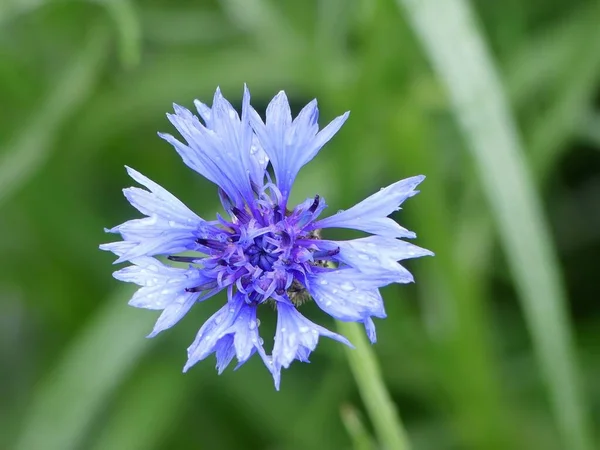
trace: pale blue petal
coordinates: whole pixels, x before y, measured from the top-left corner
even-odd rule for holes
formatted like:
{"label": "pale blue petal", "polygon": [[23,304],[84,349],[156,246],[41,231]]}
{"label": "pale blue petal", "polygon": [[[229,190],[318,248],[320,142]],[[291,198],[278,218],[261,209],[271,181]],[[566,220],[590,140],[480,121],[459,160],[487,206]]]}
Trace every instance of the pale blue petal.
{"label": "pale blue petal", "polygon": [[113,276],[121,281],[137,284],[141,287],[133,296],[129,303],[131,306],[148,309],[162,310],[175,301],[178,296],[183,294],[186,288],[192,288],[202,285],[211,281],[198,268],[192,267],[185,269],[167,266],[154,258],[147,257],[134,258],[134,264],[114,272]]}
{"label": "pale blue petal", "polygon": [[266,113],[266,121],[263,122],[256,110],[250,109],[250,121],[261,144],[270,159],[276,178],[278,187],[282,193],[283,201],[287,201],[294,181],[300,169],[313,158],[318,152],[336,133],[348,117],[349,112],[335,119],[318,134],[318,110],[316,101],[309,103],[300,113],[293,122],[286,94],[281,90],[268,105]]}
{"label": "pale blue petal", "polygon": [[417,194],[415,187],[426,177],[422,176],[415,176],[395,183],[381,190],[349,209],[338,213],[332,216],[318,221],[312,224],[311,229],[332,228],[349,228],[389,237],[400,237],[413,238],[417,236],[386,216],[399,209],[401,204],[408,198]]}
{"label": "pale blue petal", "polygon": [[157,321],[153,330],[148,337],[152,337],[177,323],[197,301],[205,299],[215,294],[216,290],[210,291],[200,299],[201,292],[189,292],[188,289],[208,284],[214,282],[203,274],[202,270],[194,267],[184,269],[167,266],[154,258],[148,257],[141,257],[133,260],[134,264],[117,271],[113,274],[115,278],[121,281],[134,283],[141,286],[134,294],[129,302],[130,306],[147,309],[158,310],[164,310]]}
{"label": "pale blue petal", "polygon": [[196,302],[198,298],[198,293],[190,292],[182,292],[174,298],[172,302],[165,308],[159,317],[151,333],[147,337],[152,338],[162,331],[170,328],[181,320]]}
{"label": "pale blue petal", "polygon": [[217,352],[217,368],[221,372],[225,369],[231,360],[234,353],[238,361],[238,367],[247,361],[255,352],[259,353],[265,362],[268,360],[258,333],[258,325],[256,317],[256,306],[248,305],[244,300],[242,295],[237,294],[228,303],[210,318],[201,328],[192,344],[188,349],[188,360],[184,368],[185,371],[214,352]]}
{"label": "pale blue petal", "polygon": [[220,232],[214,226],[200,218],[175,197],[163,188],[133,169],[127,167],[127,171],[132,178],[149,189],[148,191],[135,187],[124,189],[124,193],[129,202],[138,210],[149,217],[131,220],[106,231],[113,233],[119,233],[125,241],[129,242],[127,251],[123,251],[126,245],[113,243],[102,245],[100,249],[112,251],[118,255],[117,263],[143,256],[150,256],[162,254],[171,254],[195,248],[195,240],[211,232]]}
{"label": "pale blue petal", "polygon": [[384,273],[374,275],[366,275],[354,269],[340,269],[314,274],[308,276],[307,289],[319,307],[334,318],[344,321],[362,321],[371,316],[382,318],[386,317],[383,301],[377,287],[393,282],[395,276]]}
{"label": "pale blue petal", "polygon": [[324,336],[338,341],[351,347],[353,346],[346,338],[325,328],[315,324],[300,314],[292,303],[278,302],[277,307],[278,318],[274,345],[272,354],[273,368],[273,373],[276,389],[279,390],[281,368],[288,368],[295,358],[306,363],[310,354],[316,347],[320,336]]}
{"label": "pale blue petal", "polygon": [[369,236],[369,237],[346,241],[335,241],[319,240],[314,245],[319,249],[333,253],[332,259],[352,267],[366,274],[377,274],[383,271],[395,274],[394,282],[407,283],[414,281],[412,275],[396,261],[434,254],[430,251],[398,239],[379,236]]}
{"label": "pale blue petal", "polygon": [[377,339],[376,330],[375,325],[372,319],[369,317],[363,321],[365,328],[366,333],[369,339],[372,344],[376,343]]}
{"label": "pale blue petal", "polygon": [[250,92],[245,87],[241,120],[235,109],[222,95],[220,89],[216,90],[211,109],[200,102],[195,102],[198,110],[206,122],[206,127],[188,110],[178,105],[174,105],[176,115],[168,115],[169,119],[187,142],[187,146],[179,142],[169,134],[158,134],[173,145],[183,158],[186,164],[221,187],[237,207],[243,206],[243,200],[250,204],[254,198],[251,182],[262,184],[267,163],[266,155],[259,146],[253,145],[254,136],[248,119]]}

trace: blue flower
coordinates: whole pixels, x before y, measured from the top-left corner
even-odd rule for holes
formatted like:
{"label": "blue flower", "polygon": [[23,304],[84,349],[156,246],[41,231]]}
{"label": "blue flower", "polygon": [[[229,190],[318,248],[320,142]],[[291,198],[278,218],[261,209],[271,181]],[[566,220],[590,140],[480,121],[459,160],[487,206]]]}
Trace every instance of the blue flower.
{"label": "blue flower", "polygon": [[[184,139],[185,143],[168,134],[158,134],[172,145],[189,167],[217,185],[221,202],[229,217],[216,216],[216,220],[208,221],[199,217],[165,189],[131,168],[127,168],[129,175],[146,189],[132,187],[124,190],[125,198],[146,217],[129,221],[106,231],[120,234],[122,241],[100,245],[118,256],[117,262],[129,261],[131,265],[115,272],[115,278],[141,286],[130,301],[131,306],[162,311],[149,338],[173,326],[198,302],[204,301],[223,290],[227,292],[227,301],[200,329],[188,352],[185,371],[214,352],[219,374],[236,358],[238,368],[257,352],[273,376],[278,390],[281,371],[295,360],[307,362],[321,335],[351,346],[346,338],[310,321],[299,312],[299,306],[312,298],[320,309],[336,319],[363,323],[371,342],[377,341],[373,319],[386,316],[379,288],[392,283],[412,283],[412,275],[397,261],[433,254],[398,238],[415,238],[414,234],[387,217],[416,192],[415,188],[425,177],[417,176],[397,182],[379,191],[353,207],[326,218],[318,219],[326,206],[324,199],[317,195],[294,207],[287,204],[296,175],[337,132],[349,116],[347,112],[319,131],[317,102],[312,100],[293,120],[285,93],[281,92],[268,104],[265,122],[250,105],[250,91],[244,90],[241,118],[217,88],[211,108],[196,100],[195,105],[202,120],[185,108],[174,104],[174,114],[166,115]],[[271,356],[265,350],[259,332],[258,309],[267,302],[276,307],[277,325]],[[366,232],[372,236],[346,241],[334,241],[321,239],[321,230],[327,228],[349,228]],[[187,268],[169,266],[168,261],[185,263]],[[275,176],[273,181],[267,170],[269,163]]]}

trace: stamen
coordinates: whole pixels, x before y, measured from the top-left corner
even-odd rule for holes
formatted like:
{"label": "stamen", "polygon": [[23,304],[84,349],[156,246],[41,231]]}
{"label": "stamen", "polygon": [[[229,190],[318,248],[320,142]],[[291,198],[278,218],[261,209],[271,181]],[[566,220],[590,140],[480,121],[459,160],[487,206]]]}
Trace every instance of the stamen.
{"label": "stamen", "polygon": [[244,223],[248,223],[251,219],[252,218],[247,212],[240,209],[234,206],[231,210],[232,214],[240,220],[240,221]]}
{"label": "stamen", "polygon": [[175,262],[191,263],[195,263],[197,261],[202,258],[195,257],[181,256],[175,255],[171,255],[166,258],[168,259]]}
{"label": "stamen", "polygon": [[314,201],[312,205],[310,206],[309,211],[312,213],[314,213],[318,207],[320,202],[320,197],[319,195],[315,195]]}
{"label": "stamen", "polygon": [[200,238],[196,240],[197,243],[205,247],[216,250],[225,250],[227,246],[227,244],[216,240]]}

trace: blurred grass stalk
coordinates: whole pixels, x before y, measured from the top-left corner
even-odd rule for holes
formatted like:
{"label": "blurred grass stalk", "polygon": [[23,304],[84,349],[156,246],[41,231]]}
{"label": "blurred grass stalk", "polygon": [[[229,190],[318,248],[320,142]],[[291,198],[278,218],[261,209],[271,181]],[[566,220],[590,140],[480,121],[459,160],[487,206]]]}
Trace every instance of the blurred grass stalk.
{"label": "blurred grass stalk", "polygon": [[569,319],[558,265],[545,220],[523,157],[522,147],[505,98],[488,52],[476,26],[468,4],[462,0],[449,0],[442,2],[431,0],[398,0],[398,4],[403,7],[435,69],[448,91],[459,123],[464,132],[490,204],[522,304],[538,358],[549,388],[552,405],[564,447],[573,450],[588,450],[592,448],[591,434],[580,393]]}
{"label": "blurred grass stalk", "polygon": [[337,321],[337,325],[340,332],[346,336],[356,347],[355,349],[345,348],[348,358],[351,370],[356,381],[361,396],[373,425],[379,445],[386,450],[409,450],[410,447],[407,436],[399,416],[386,388],[372,348],[362,328],[358,323],[342,322]]}

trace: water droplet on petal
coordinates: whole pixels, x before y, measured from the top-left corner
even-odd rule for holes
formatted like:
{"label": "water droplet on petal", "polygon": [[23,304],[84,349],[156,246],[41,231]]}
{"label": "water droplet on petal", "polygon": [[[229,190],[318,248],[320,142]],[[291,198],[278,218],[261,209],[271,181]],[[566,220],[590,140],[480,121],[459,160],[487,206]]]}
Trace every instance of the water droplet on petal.
{"label": "water droplet on petal", "polygon": [[351,283],[349,282],[345,282],[340,285],[340,286],[342,290],[349,292],[355,290],[355,286]]}
{"label": "water droplet on petal", "polygon": [[301,333],[305,333],[309,331],[310,329],[310,328],[306,326],[302,326],[298,328]]}
{"label": "water droplet on petal", "polygon": [[325,279],[321,279],[320,281],[319,279],[319,284],[323,285],[327,285],[328,283]]}
{"label": "water droplet on petal", "polygon": [[169,226],[172,227],[176,227],[177,223],[176,222],[171,220],[171,221],[168,222]]}
{"label": "water droplet on petal", "polygon": [[251,320],[249,323],[249,327],[251,331],[252,330],[256,329],[257,325],[257,322],[255,320]]}

